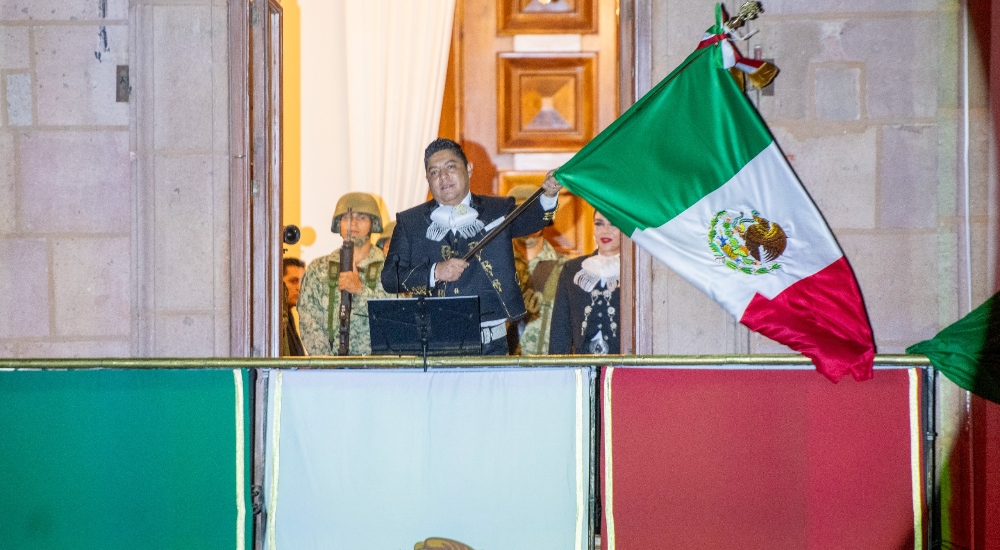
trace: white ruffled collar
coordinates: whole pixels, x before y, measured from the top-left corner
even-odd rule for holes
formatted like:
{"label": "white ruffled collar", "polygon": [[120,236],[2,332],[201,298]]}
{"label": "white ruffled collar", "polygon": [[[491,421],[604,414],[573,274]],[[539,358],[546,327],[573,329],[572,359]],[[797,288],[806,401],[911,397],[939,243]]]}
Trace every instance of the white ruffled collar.
{"label": "white ruffled collar", "polygon": [[600,284],[610,292],[618,288],[620,279],[620,254],[609,256],[596,255],[585,258],[581,265],[581,269],[574,277],[573,282],[586,292],[590,292]]}
{"label": "white ruffled collar", "polygon": [[431,222],[425,235],[428,239],[434,241],[441,241],[450,231],[465,238],[472,238],[484,228],[484,224],[478,219],[478,211],[471,206],[472,198],[471,192],[457,205],[439,205],[430,213]]}

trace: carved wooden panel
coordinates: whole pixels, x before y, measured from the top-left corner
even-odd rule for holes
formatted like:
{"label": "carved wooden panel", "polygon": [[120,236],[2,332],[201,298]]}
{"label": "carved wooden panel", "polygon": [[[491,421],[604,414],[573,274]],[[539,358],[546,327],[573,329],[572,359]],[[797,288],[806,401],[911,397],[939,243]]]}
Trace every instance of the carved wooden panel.
{"label": "carved wooden panel", "polygon": [[550,55],[500,54],[498,58],[498,148],[500,152],[555,151],[577,151],[594,136],[594,112],[596,99],[596,59],[594,54],[583,53],[559,56]]}
{"label": "carved wooden panel", "polygon": [[585,34],[597,32],[597,0],[497,0],[498,20],[498,34],[504,35],[519,34],[539,34],[570,33]]}
{"label": "carved wooden panel", "polygon": [[[594,209],[584,200],[564,188],[559,197],[559,205],[553,224],[544,230],[543,235],[558,251],[573,255],[588,254],[596,248],[593,232],[593,221]],[[505,171],[500,173],[499,184],[499,195],[505,196],[510,189],[518,185],[528,184],[539,188],[545,177],[545,172],[527,172]]]}

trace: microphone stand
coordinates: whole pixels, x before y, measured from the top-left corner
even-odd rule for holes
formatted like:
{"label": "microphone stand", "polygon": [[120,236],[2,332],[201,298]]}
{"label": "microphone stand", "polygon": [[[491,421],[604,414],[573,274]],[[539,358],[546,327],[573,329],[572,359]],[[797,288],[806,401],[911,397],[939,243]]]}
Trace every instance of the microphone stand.
{"label": "microphone stand", "polygon": [[418,310],[415,321],[416,321],[421,344],[423,361],[423,371],[427,372],[428,368],[427,361],[429,342],[430,331],[429,322],[429,317],[427,311],[427,307],[424,295],[418,296]]}
{"label": "microphone stand", "polygon": [[398,298],[400,293],[399,290],[402,286],[399,277],[399,254],[393,254],[388,258],[386,258],[391,260],[395,277],[395,283],[396,287],[395,297]]}

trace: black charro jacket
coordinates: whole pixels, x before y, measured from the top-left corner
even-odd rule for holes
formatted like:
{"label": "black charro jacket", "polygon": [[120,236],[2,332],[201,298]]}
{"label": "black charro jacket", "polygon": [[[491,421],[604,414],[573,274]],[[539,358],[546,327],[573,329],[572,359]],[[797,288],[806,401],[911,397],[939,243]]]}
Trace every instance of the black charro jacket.
{"label": "black charro jacket", "polygon": [[[620,286],[611,293],[610,299],[605,299],[604,295],[593,296],[578,286],[574,281],[574,277],[582,268],[582,262],[596,253],[566,261],[560,274],[552,313],[548,353],[552,355],[561,354],[585,354],[594,353],[588,347],[598,331],[602,331],[608,339],[609,354],[620,354]],[[610,326],[611,322],[616,323],[615,329]],[[601,291],[606,287],[600,286],[596,290]]]}
{"label": "black charro jacket", "polygon": [[[554,210],[546,212],[537,200],[474,258],[458,280],[450,283],[442,282],[434,288],[429,288],[431,265],[453,257],[462,257],[486,234],[485,230],[469,240],[450,232],[440,241],[433,241],[425,237],[431,222],[430,215],[438,204],[432,200],[397,214],[397,222],[381,277],[384,289],[389,293],[409,292],[415,295],[440,296],[479,296],[481,322],[505,318],[513,322],[525,316],[525,307],[515,269],[512,245],[512,238],[529,235],[541,230],[551,222]],[[473,195],[471,205],[479,212],[479,219],[486,227],[515,210],[515,199],[508,197]]]}

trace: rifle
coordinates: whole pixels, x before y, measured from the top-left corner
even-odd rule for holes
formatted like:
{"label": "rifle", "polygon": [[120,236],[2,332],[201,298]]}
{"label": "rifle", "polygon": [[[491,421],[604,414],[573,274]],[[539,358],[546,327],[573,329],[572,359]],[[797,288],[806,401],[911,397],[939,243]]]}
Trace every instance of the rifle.
{"label": "rifle", "polygon": [[484,248],[487,244],[493,240],[508,226],[518,217],[544,192],[544,188],[539,188],[527,199],[507,216],[498,226],[494,228],[488,233],[460,259],[464,261],[469,261]]}
{"label": "rifle", "polygon": [[[338,312],[339,318],[339,355],[349,355],[350,323],[352,300],[352,294],[346,290],[340,289],[340,303]],[[340,273],[353,271],[353,259],[354,245],[350,238],[350,228],[344,239],[340,252]],[[349,208],[346,215],[348,220],[351,220],[352,210]]]}

